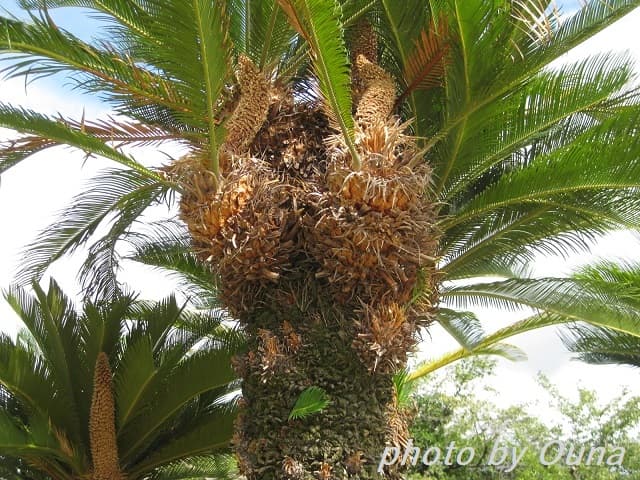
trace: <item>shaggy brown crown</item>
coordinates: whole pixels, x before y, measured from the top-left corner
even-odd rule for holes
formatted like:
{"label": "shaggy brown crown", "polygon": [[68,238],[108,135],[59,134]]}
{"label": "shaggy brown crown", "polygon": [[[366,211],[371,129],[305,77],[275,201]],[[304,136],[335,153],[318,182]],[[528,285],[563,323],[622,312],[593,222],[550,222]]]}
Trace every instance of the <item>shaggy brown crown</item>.
{"label": "shaggy brown crown", "polygon": [[[420,327],[430,322],[435,291],[435,249],[438,235],[434,225],[434,207],[429,196],[430,168],[419,158],[414,139],[405,133],[407,125],[392,116],[396,86],[388,73],[363,55],[358,55],[355,72],[363,89],[356,105],[356,144],[362,167],[354,171],[347,143],[331,125],[321,105],[300,102],[284,90],[267,88],[260,73],[244,59],[241,66],[254,81],[241,84],[241,98],[229,124],[229,160],[217,185],[200,159],[188,156],[165,170],[170,177],[185,184],[180,213],[190,231],[197,254],[210,265],[219,279],[222,302],[246,329],[250,349],[232,360],[237,373],[243,377],[243,393],[247,402],[237,421],[234,442],[241,471],[250,478],[339,478],[336,459],[329,461],[314,449],[316,433],[308,433],[308,444],[283,441],[292,430],[287,420],[288,398],[312,384],[335,390],[336,395],[349,396],[341,385],[343,370],[331,366],[324,355],[339,356],[343,365],[352,362],[370,381],[360,385],[384,404],[371,435],[347,446],[340,438],[317,440],[339,454],[347,474],[369,479],[364,473],[385,438],[400,444],[406,437],[406,418],[393,400],[391,375],[406,364]],[[335,405],[325,421],[342,422],[344,413]],[[250,116],[243,113],[246,105],[260,105]],[[277,399],[269,396],[274,384],[283,395]],[[269,413],[260,405],[264,398],[270,398]],[[271,89],[270,104],[264,103],[264,91]],[[418,297],[415,288],[428,293]],[[332,349],[339,342],[341,350]]]}

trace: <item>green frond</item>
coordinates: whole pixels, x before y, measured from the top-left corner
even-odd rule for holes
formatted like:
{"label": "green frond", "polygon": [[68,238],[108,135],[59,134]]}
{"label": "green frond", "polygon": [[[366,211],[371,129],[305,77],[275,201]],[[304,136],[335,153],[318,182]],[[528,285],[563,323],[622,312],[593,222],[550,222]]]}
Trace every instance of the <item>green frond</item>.
{"label": "green frond", "polygon": [[411,398],[415,390],[415,384],[409,378],[411,372],[404,370],[395,374],[393,378],[398,407],[409,407]]}
{"label": "green frond", "polygon": [[291,24],[306,40],[311,51],[313,67],[324,99],[330,115],[339,127],[351,155],[353,168],[360,169],[359,158],[354,142],[354,125],[352,115],[349,57],[345,47],[340,5],[337,0],[278,0],[280,5],[288,17]]}
{"label": "green frond", "polygon": [[408,378],[412,381],[427,375],[438,369],[464,358],[477,355],[489,355],[500,356],[512,361],[518,361],[526,359],[526,355],[517,347],[503,342],[507,339],[534,330],[555,325],[571,322],[571,319],[555,315],[537,314],[514,323],[485,336],[477,342],[473,349],[467,349],[463,348],[446,354],[436,359],[427,361],[419,365],[410,373]]}
{"label": "green frond", "polygon": [[640,170],[640,142],[635,134],[640,118],[640,107],[626,110],[618,116],[608,120],[580,135],[575,141],[564,147],[535,159],[526,167],[504,175],[497,181],[459,209],[452,221],[445,224],[445,229],[477,216],[482,216],[498,209],[557,198],[563,195],[591,191],[595,192],[612,189],[625,190],[637,189]]}
{"label": "green frond", "polygon": [[86,43],[54,24],[49,16],[43,14],[41,18],[31,15],[31,20],[29,24],[11,19],[0,17],[0,52],[13,55],[4,59],[12,62],[2,70],[6,78],[25,77],[35,79],[61,73],[76,73],[72,78],[79,89],[92,93],[101,93],[118,105],[124,97],[130,103],[141,105],[158,104],[180,112],[186,108],[185,102],[181,99],[171,83],[159,76],[141,67],[132,59],[119,53],[112,46],[106,45],[104,50]]}
{"label": "green frond", "polygon": [[208,264],[202,261],[193,253],[191,240],[184,224],[176,221],[166,221],[161,223],[151,224],[142,234],[126,236],[126,240],[133,250],[126,258],[157,269],[178,280],[182,291],[203,306],[211,308],[219,306],[215,276]]}
{"label": "green frond", "polygon": [[[594,192],[579,192],[516,207],[498,209],[445,230],[440,246],[443,259],[441,267],[450,280],[497,273],[498,267],[515,268],[533,260],[536,254],[567,256],[572,253],[586,251],[604,232],[614,229],[628,229],[637,230],[639,226],[637,214],[640,208],[640,198],[636,189],[623,190],[605,190]],[[508,274],[504,276],[520,276]]]}
{"label": "green frond", "polygon": [[175,324],[182,318],[186,311],[187,303],[179,304],[176,297],[172,295],[160,301],[137,301],[133,304],[129,315],[135,321],[129,331],[129,338],[136,339],[141,336],[148,337],[153,345],[154,359],[159,360],[164,358],[166,366],[173,368],[191,348],[192,344],[182,346],[176,350],[175,356],[168,356],[173,345],[168,344],[167,340],[174,329]]}
{"label": "green frond", "polygon": [[484,336],[484,331],[480,322],[476,315],[472,312],[459,311],[443,308],[439,308],[436,317],[436,321],[464,348],[470,350],[474,348]]}
{"label": "green frond", "polygon": [[458,193],[469,188],[476,179],[504,161],[518,162],[514,154],[527,151],[550,136],[557,137],[556,132],[565,134],[569,126],[573,138],[598,124],[590,115],[592,111],[609,111],[616,115],[618,106],[628,103],[628,96],[620,93],[632,77],[633,65],[627,55],[599,55],[556,70],[535,75],[507,97],[483,109],[481,115],[470,118],[467,125],[469,132],[459,148],[455,164],[450,172],[444,195],[445,201],[453,201]]}
{"label": "green frond", "polygon": [[121,242],[125,241],[133,226],[149,207],[166,199],[167,191],[163,186],[151,184],[145,188],[141,188],[119,199],[117,208],[111,211],[109,215],[114,215],[114,219],[108,232],[93,243],[90,247],[86,258],[81,268],[79,278],[86,295],[99,298],[107,298],[116,296],[120,290],[120,284],[117,278],[120,264],[120,254],[117,248]]}
{"label": "green frond", "polygon": [[206,454],[227,452],[233,431],[235,416],[234,412],[227,407],[222,406],[213,410],[207,414],[201,415],[197,422],[192,422],[191,427],[177,434],[162,447],[154,451],[131,469],[131,475],[140,475],[154,470],[161,466],[173,463],[177,461]]}
{"label": "green frond", "polygon": [[12,417],[6,412],[0,409],[0,451],[5,455],[9,455],[24,458],[32,458],[36,457],[52,459],[67,460],[66,458],[53,442],[49,444],[40,445],[34,442],[28,431],[21,425],[17,424],[16,419]]}
{"label": "green frond", "polygon": [[[555,26],[548,42],[531,42],[518,46],[514,51],[503,42],[504,36],[511,37],[516,26],[508,10],[501,10],[499,5],[486,2],[478,5],[474,2],[455,2],[457,11],[447,11],[446,16],[457,19],[458,27],[451,30],[458,35],[457,47],[453,50],[455,54],[446,75],[447,98],[446,115],[442,123],[427,142],[427,150],[434,150],[437,157],[434,162],[438,179],[438,192],[445,190],[451,172],[458,160],[460,148],[473,132],[468,123],[483,118],[483,109],[494,106],[520,88],[522,84],[569,50],[597,33],[637,7],[637,3],[633,0],[605,2],[592,1],[568,20]],[[487,16],[491,16],[491,22],[478,21]],[[489,25],[485,31],[478,31],[481,25]],[[495,52],[489,56],[485,52]]]}
{"label": "green frond", "polygon": [[209,121],[209,152],[210,164],[215,175],[219,175],[218,154],[218,133],[216,123],[216,115],[217,111],[216,104],[223,88],[226,75],[229,69],[230,59],[230,49],[227,43],[226,26],[223,1],[213,2],[209,0],[192,0],[194,7],[194,15],[200,46],[200,58],[202,65],[202,77],[204,81],[207,104],[207,117]]}
{"label": "green frond", "polygon": [[407,378],[409,382],[415,381],[451,364],[463,359],[478,355],[495,356],[501,357],[511,361],[521,361],[526,360],[526,355],[519,348],[509,344],[498,342],[491,343],[489,342],[482,342],[482,346],[477,346],[474,350],[461,349],[449,353],[435,359],[425,361],[417,366],[414,370],[409,373]]}
{"label": "green frond", "polygon": [[84,303],[83,313],[77,313],[56,284],[52,283],[46,293],[34,283],[35,296],[16,287],[7,293],[7,298],[30,331],[30,335],[23,334],[20,342],[14,342],[4,334],[0,335],[0,452],[30,461],[34,469],[63,480],[71,480],[90,472],[88,428],[93,382],[92,367],[99,352],[107,352],[115,375],[115,395],[117,410],[117,427],[120,449],[131,453],[132,457],[123,461],[123,468],[132,475],[172,474],[177,475],[189,457],[195,456],[192,472],[220,472],[227,471],[202,457],[218,452],[227,452],[232,432],[235,408],[228,398],[238,387],[229,359],[244,345],[238,332],[222,325],[223,315],[216,312],[191,312],[171,297],[161,302],[143,302],[130,295]]}
{"label": "green frond", "polygon": [[[422,30],[428,26],[431,13],[429,3],[419,0],[411,0],[400,2],[393,0],[379,0],[378,5],[379,28],[380,40],[387,52],[381,59],[381,63],[385,69],[391,73],[395,79],[401,82],[401,89],[408,91],[406,71],[413,55]],[[429,118],[432,114],[428,113],[427,108],[421,108],[423,97],[419,92],[411,91],[408,96],[410,107],[409,119],[415,117],[415,133],[421,137],[425,136],[429,127]]]}
{"label": "green frond", "polygon": [[[37,136],[39,144],[26,146],[18,140],[17,144],[20,155],[12,154],[11,145],[0,150],[0,174],[27,157],[30,150],[40,151],[54,145],[64,145],[76,148],[83,151],[88,155],[99,155],[114,161],[134,170],[140,174],[160,182],[164,180],[158,174],[145,167],[130,157],[107,145],[101,140],[78,129],[72,128],[63,121],[57,119],[53,119],[30,110],[14,107],[4,104],[0,104],[0,126],[6,128],[14,130],[19,133]],[[6,152],[8,157],[3,156]]]}
{"label": "green frond", "polygon": [[[149,21],[145,22],[145,32],[144,36],[129,31],[133,44],[132,48],[136,55],[147,64],[161,72],[161,77],[170,83],[182,103],[182,108],[172,108],[166,113],[175,121],[199,132],[204,132],[204,139],[208,142],[207,151],[212,159],[216,159],[217,139],[220,134],[215,123],[216,117],[221,107],[220,98],[225,81],[229,81],[231,72],[230,65],[231,45],[227,37],[227,21],[224,1],[191,0],[182,2],[170,2],[162,0],[147,0],[139,4],[151,15]],[[152,108],[164,105],[159,102],[152,102]]]}
{"label": "green frond", "polygon": [[298,397],[294,406],[289,414],[289,420],[294,420],[301,419],[320,412],[326,408],[330,401],[329,397],[323,389],[318,387],[313,386],[302,391]]}
{"label": "green frond", "polygon": [[595,364],[607,364],[628,365],[640,368],[640,327],[635,335],[604,328],[594,327],[586,325],[578,325],[561,334],[563,342],[570,352],[576,353],[578,358],[585,362]]}
{"label": "green frond", "polygon": [[5,298],[29,331],[47,360],[44,366],[48,372],[48,376],[55,390],[55,396],[66,405],[65,411],[60,411],[61,417],[60,427],[64,427],[73,442],[80,444],[83,436],[80,420],[78,415],[76,391],[71,374],[71,361],[78,358],[76,349],[79,342],[79,333],[77,321],[71,300],[63,293],[55,282],[51,279],[48,292],[43,291],[37,283],[31,284],[36,294],[33,298],[23,290],[15,289],[8,291]]}
{"label": "green frond", "polygon": [[135,414],[139,414],[140,404],[146,393],[152,386],[152,382],[157,372],[154,362],[153,347],[149,338],[143,337],[129,342],[120,361],[120,365],[115,374],[114,382],[116,398],[118,399],[117,424],[119,429],[125,428],[130,420]]}
{"label": "green frond", "polygon": [[[226,385],[236,378],[230,364],[230,353],[223,351],[215,350],[205,351],[199,350],[183,360],[173,369],[169,375],[162,379],[162,387],[157,392],[153,404],[149,405],[145,415],[133,419],[119,435],[119,443],[126,446],[121,453],[121,457],[124,462],[131,462],[148,446],[151,439],[157,434],[159,429],[187,404],[199,395]],[[193,454],[202,453],[207,450],[199,450]],[[211,365],[216,365],[216,369],[212,369]],[[151,457],[148,462],[153,462]],[[161,455],[160,451],[155,455]]]}
{"label": "green frond", "polygon": [[238,477],[237,468],[235,459],[232,456],[219,454],[219,455],[196,457],[192,457],[187,460],[183,460],[176,463],[160,469],[151,475],[150,480],[199,480],[204,477],[219,480],[232,480]]}
{"label": "green frond", "polygon": [[633,262],[628,262],[600,260],[596,262],[585,265],[572,274],[571,277],[597,291],[603,291],[614,297],[618,301],[640,310],[640,264]]}
{"label": "green frond", "polygon": [[52,376],[45,363],[34,354],[16,346],[8,336],[1,334],[0,339],[0,383],[3,392],[9,392],[14,404],[18,401],[21,406],[34,412],[42,418],[50,417],[53,424],[62,427],[68,422],[68,413],[65,406],[58,401],[55,396],[55,386],[52,381]]}
{"label": "green frond", "polygon": [[[72,253],[76,249],[87,242],[101,225],[109,219],[112,214],[121,215],[115,221],[110,231],[94,249],[98,254],[105,245],[108,253],[114,253],[112,247],[122,232],[127,230],[140,214],[144,207],[161,200],[168,190],[166,185],[135,170],[112,170],[96,177],[89,183],[87,191],[76,196],[69,207],[62,211],[57,222],[47,229],[41,232],[37,239],[25,249],[27,259],[21,267],[18,277],[20,283],[27,283],[34,278],[40,278],[51,264],[66,254]],[[88,274],[84,278],[92,278]],[[94,253],[95,260],[99,257]]]}
{"label": "green frond", "polygon": [[598,294],[606,296],[611,306],[613,302],[628,307],[631,317],[636,321],[625,324],[625,329],[619,329],[619,324],[611,323],[615,318],[615,313],[613,306],[601,312],[600,322],[588,324],[578,323],[561,334],[564,343],[570,351],[578,354],[578,358],[589,363],[602,364],[623,364],[640,367],[640,265],[636,263],[618,263],[604,260],[578,269],[572,277]]}
{"label": "green frond", "polygon": [[138,313],[134,314],[136,325],[131,329],[129,342],[121,357],[120,363],[115,373],[115,385],[119,408],[117,417],[119,428],[124,429],[135,418],[146,414],[149,403],[154,401],[154,397],[157,391],[165,382],[165,376],[170,375],[172,370],[180,367],[180,363],[197,344],[199,350],[226,352],[231,355],[243,347],[243,338],[236,332],[221,325],[224,318],[220,312],[192,312],[177,305],[174,298],[170,298],[165,301],[149,305],[137,304]]}
{"label": "green frond", "polygon": [[258,2],[247,0],[227,0],[227,8],[230,20],[230,32],[235,47],[237,51],[246,55],[262,70],[279,62],[289,49],[294,39],[295,32],[290,26],[284,13],[279,7],[277,0],[266,0]]}
{"label": "green frond", "polygon": [[582,321],[628,333],[636,331],[638,324],[637,316],[638,312],[633,306],[622,304],[611,290],[597,289],[587,283],[568,278],[542,278],[540,279],[509,279],[501,282],[483,283],[451,287],[442,292],[442,298],[447,304],[460,308],[468,308],[472,305],[511,310],[517,310],[527,307],[541,311],[540,316],[552,323]]}
{"label": "green frond", "polygon": [[[120,29],[112,28],[109,31],[118,33],[124,36],[126,31],[132,31],[139,35],[145,35],[145,23],[149,20],[148,13],[142,7],[145,3],[129,0],[46,0],[46,8],[50,9],[62,7],[74,7],[91,9],[101,13],[112,20],[121,27]],[[43,7],[43,0],[18,0],[19,5],[23,8],[31,10],[39,9]]]}
{"label": "green frond", "polygon": [[[133,294],[121,295],[109,297],[90,302],[85,298],[80,325],[80,348],[86,360],[87,365],[83,367],[85,377],[77,381],[79,385],[93,382],[93,367],[99,354],[104,351],[110,358],[120,358],[126,345],[122,343],[122,336],[128,331],[127,322],[131,316],[137,298]],[[87,393],[87,402],[82,403],[89,403],[89,394]]]}

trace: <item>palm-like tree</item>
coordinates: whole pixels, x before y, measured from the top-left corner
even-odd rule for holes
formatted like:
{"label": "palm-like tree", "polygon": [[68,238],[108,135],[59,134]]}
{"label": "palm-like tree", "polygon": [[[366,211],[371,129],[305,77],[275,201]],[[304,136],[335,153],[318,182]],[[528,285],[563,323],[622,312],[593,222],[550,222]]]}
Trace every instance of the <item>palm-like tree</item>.
{"label": "palm-like tree", "polygon": [[[83,277],[94,295],[117,292],[117,241],[127,236],[140,247],[140,235],[130,236],[131,223],[150,205],[180,193],[180,216],[188,230],[189,244],[172,226],[159,226],[138,257],[189,273],[210,268],[211,282],[218,282],[222,303],[241,323],[248,337],[248,353],[235,359],[236,370],[243,378],[244,409],[237,424],[235,446],[242,472],[249,478],[373,477],[385,443],[402,443],[407,429],[394,391],[393,374],[403,366],[421,328],[436,320],[465,342],[476,320],[468,305],[533,306],[542,312],[530,325],[548,324],[562,306],[564,314],[591,306],[567,303],[565,279],[531,279],[524,268],[537,252],[566,252],[587,247],[589,240],[612,228],[639,227],[640,148],[638,94],[631,87],[632,65],[626,56],[598,56],[558,68],[546,68],[563,54],[637,7],[638,0],[593,1],[562,22],[544,0],[421,0],[263,0],[189,1],[49,0],[46,7],[83,6],[100,12],[109,23],[109,41],[88,44],[57,27],[44,9],[29,23],[2,19],[0,48],[17,56],[5,71],[10,76],[41,76],[70,71],[79,90],[101,95],[120,115],[104,121],[56,119],[10,105],[0,105],[0,125],[25,134],[2,149],[0,172],[49,147],[65,144],[119,162],[121,168],[101,176],[32,247],[23,278],[38,276],[54,261],[86,241],[101,223],[115,217],[107,234],[92,244]],[[118,147],[179,141],[190,152],[159,171],[145,167]],[[312,386],[330,398],[319,414],[294,419],[291,409]],[[37,0],[22,0],[25,6],[39,7]]]}
{"label": "palm-like tree", "polygon": [[233,429],[234,407],[225,397],[238,386],[229,359],[241,345],[236,334],[222,326],[220,315],[191,312],[180,307],[173,297],[157,303],[141,302],[128,295],[100,303],[87,302],[80,314],[53,281],[46,292],[34,284],[35,296],[20,289],[11,289],[5,297],[27,327],[15,341],[3,334],[0,338],[0,456],[2,460],[1,478],[38,480],[43,479],[68,480],[84,478],[93,480],[227,478],[233,477],[233,459],[227,454]]}

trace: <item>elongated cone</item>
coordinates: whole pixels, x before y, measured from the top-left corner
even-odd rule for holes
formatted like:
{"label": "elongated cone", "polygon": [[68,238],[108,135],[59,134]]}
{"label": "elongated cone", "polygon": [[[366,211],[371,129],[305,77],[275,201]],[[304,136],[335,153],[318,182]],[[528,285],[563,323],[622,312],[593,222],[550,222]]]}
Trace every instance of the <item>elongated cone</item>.
{"label": "elongated cone", "polygon": [[363,55],[369,61],[373,63],[378,63],[378,46],[377,35],[369,21],[365,19],[360,19],[354,28],[350,51],[352,56],[352,63],[356,60],[359,55]]}
{"label": "elongated cone", "polygon": [[361,128],[366,129],[386,122],[386,121],[393,111],[396,94],[394,81],[391,77],[383,68],[376,64],[371,62],[363,55],[359,55],[356,61],[356,68],[358,79],[363,88],[363,92],[358,104],[356,112],[356,118]]}
{"label": "elongated cone", "polygon": [[112,380],[112,374],[107,355],[102,351],[97,358],[94,375],[94,387],[89,422],[90,442],[93,466],[93,473],[92,480],[122,480],[123,476],[120,469],[116,437],[115,416],[115,405]]}
{"label": "elongated cone", "polygon": [[[238,59],[238,64],[236,75],[240,88],[240,98],[238,104],[226,126],[227,134],[222,154],[228,156],[232,154],[239,155],[246,151],[267,118],[270,101],[270,84],[266,77],[252,62],[248,57],[241,55]],[[226,159],[224,163],[229,163]]]}

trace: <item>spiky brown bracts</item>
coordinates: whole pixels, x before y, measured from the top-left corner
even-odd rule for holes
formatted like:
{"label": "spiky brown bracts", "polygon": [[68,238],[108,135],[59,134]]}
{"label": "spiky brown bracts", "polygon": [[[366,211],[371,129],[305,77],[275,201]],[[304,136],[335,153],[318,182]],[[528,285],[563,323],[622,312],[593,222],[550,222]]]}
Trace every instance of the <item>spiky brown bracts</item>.
{"label": "spiky brown bracts", "polygon": [[359,450],[347,456],[346,463],[345,461],[346,469],[348,474],[355,475],[359,474],[362,470],[364,464],[362,456],[363,456],[363,452]]}
{"label": "spiky brown bracts", "polygon": [[378,371],[388,373],[394,373],[402,369],[406,365],[408,354],[413,351],[416,341],[417,326],[410,318],[403,307],[394,302],[388,303],[383,302],[375,306],[364,305],[356,325],[356,337],[353,343],[354,348],[366,366],[367,364],[370,371]]}
{"label": "spiky brown bracts", "polygon": [[304,479],[305,471],[304,467],[301,463],[290,457],[286,456],[282,463],[282,473],[284,474],[284,478],[288,480],[300,480]]}
{"label": "spiky brown bracts", "polygon": [[267,121],[263,127],[258,133],[251,147],[251,153],[255,156],[262,158],[272,166],[279,174],[283,174],[291,178],[317,183],[326,170],[327,162],[326,141],[329,136],[335,133],[331,128],[328,120],[321,107],[316,105],[295,104],[287,94],[279,101],[273,104]]}
{"label": "spiky brown bracts", "polygon": [[356,60],[355,69],[355,75],[356,81],[362,93],[359,97],[356,110],[356,119],[360,128],[364,130],[372,126],[384,124],[393,111],[395,103],[396,93],[396,89],[395,84],[392,78],[383,68],[367,59],[364,55],[359,55]]}
{"label": "spiky brown bracts", "polygon": [[196,252],[202,259],[212,264],[219,275],[222,285],[221,293],[226,304],[234,314],[243,310],[252,303],[261,288],[277,282],[283,270],[292,270],[291,258],[299,249],[295,234],[300,228],[300,214],[298,206],[294,202],[296,187],[280,181],[268,164],[253,158],[239,158],[228,174],[222,178],[217,190],[193,191],[181,199],[181,217],[188,227],[191,234]]}
{"label": "spiky brown bracts", "polygon": [[97,358],[94,373],[94,382],[89,424],[90,443],[93,467],[92,480],[120,480],[124,478],[120,469],[116,436],[115,415],[115,403],[113,390],[112,375],[107,355],[102,351]]}
{"label": "spiky brown bracts", "polygon": [[307,221],[305,232],[310,238],[307,242],[311,253],[320,265],[316,276],[327,280],[336,300],[344,304],[354,301],[372,305],[387,300],[403,304],[408,302],[415,286],[419,269],[432,263],[437,240],[434,225],[434,210],[429,198],[430,170],[423,162],[414,162],[416,155],[413,139],[402,134],[402,126],[395,123],[389,123],[361,143],[363,165],[360,170],[354,172],[348,164],[347,155],[337,155],[331,159],[327,176],[327,190],[316,195],[317,212]]}
{"label": "spiky brown bracts", "polygon": [[236,71],[236,76],[240,89],[240,97],[236,107],[225,126],[227,131],[225,142],[221,150],[221,164],[224,170],[229,165],[232,156],[245,153],[255,136],[266,120],[271,100],[271,88],[270,83],[263,73],[258,69],[248,57],[240,54]]}

